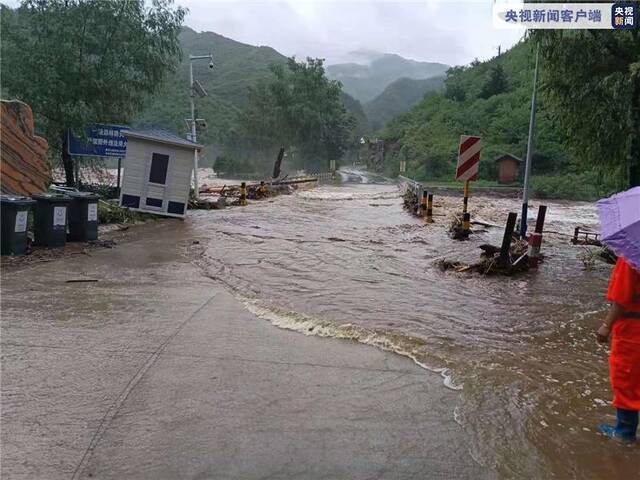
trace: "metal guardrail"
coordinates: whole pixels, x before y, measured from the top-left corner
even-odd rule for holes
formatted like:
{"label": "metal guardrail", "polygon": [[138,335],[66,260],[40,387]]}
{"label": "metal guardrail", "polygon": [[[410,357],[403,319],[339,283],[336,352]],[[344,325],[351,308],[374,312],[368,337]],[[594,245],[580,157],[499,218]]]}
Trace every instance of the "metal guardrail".
{"label": "metal guardrail", "polygon": [[407,190],[414,194],[416,198],[420,199],[424,190],[425,190],[425,186],[421,183],[407,177],[400,175],[399,174],[398,178],[401,183],[405,183],[407,186],[406,190]]}
{"label": "metal guardrail", "polygon": [[320,181],[328,181],[332,179],[332,172],[321,172],[319,173],[313,173],[299,176],[291,177],[286,177],[286,180],[280,180],[283,181],[297,181],[313,179]]}
{"label": "metal guardrail", "polygon": [[328,181],[332,179],[332,173],[330,172],[322,172],[324,173],[319,173],[311,174],[312,177],[316,178],[320,181]]}

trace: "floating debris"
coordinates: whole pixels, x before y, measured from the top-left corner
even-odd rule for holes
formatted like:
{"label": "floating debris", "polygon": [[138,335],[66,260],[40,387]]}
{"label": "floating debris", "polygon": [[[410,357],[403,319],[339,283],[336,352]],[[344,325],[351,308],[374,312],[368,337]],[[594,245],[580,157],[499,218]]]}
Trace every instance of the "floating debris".
{"label": "floating debris", "polygon": [[617,255],[605,246],[592,248],[588,248],[588,246],[584,246],[582,250],[576,257],[582,262],[585,269],[590,270],[594,269],[598,260],[612,265],[616,263],[617,259]]}
{"label": "floating debris", "polygon": [[471,230],[465,230],[463,220],[463,212],[458,212],[450,216],[450,221],[448,230],[452,239],[459,240],[466,240],[471,232]]}
{"label": "floating debris", "polygon": [[403,196],[403,204],[404,208],[414,215],[418,216],[418,210],[419,202],[416,196],[411,190],[407,190]]}
{"label": "floating debris", "polygon": [[571,243],[580,245],[603,246],[599,239],[600,233],[589,230],[587,227],[581,227],[579,226],[575,228],[573,237]]}
{"label": "floating debris", "polygon": [[514,239],[509,250],[508,258],[501,258],[499,247],[488,244],[484,244],[480,246],[482,252],[480,261],[470,264],[458,261],[451,261],[444,259],[440,259],[435,264],[443,271],[453,270],[459,273],[464,272],[475,272],[484,275],[511,275],[529,270],[530,266],[527,253],[528,249],[528,245],[526,241],[521,239]]}

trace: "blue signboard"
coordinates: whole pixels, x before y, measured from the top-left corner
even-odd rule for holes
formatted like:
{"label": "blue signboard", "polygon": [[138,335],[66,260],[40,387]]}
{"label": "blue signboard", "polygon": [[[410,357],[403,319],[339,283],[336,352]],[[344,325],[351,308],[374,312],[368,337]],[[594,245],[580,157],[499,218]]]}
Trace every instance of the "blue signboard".
{"label": "blue signboard", "polygon": [[68,153],[73,156],[84,156],[107,157],[124,158],[126,154],[127,139],[121,132],[129,128],[121,125],[99,124],[95,124],[85,128],[85,138],[79,138],[74,136],[70,131],[68,137]]}

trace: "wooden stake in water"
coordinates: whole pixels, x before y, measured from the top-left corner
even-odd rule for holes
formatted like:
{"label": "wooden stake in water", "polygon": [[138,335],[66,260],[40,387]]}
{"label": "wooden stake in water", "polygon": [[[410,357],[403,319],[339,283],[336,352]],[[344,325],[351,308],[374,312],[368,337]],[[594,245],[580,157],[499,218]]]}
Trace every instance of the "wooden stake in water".
{"label": "wooden stake in water", "polygon": [[510,249],[512,238],[516,223],[517,219],[517,214],[514,212],[510,212],[508,216],[507,224],[506,224],[502,243],[500,253],[499,261],[502,267],[506,267],[510,265]]}
{"label": "wooden stake in water", "polygon": [[247,194],[246,183],[242,182],[239,189],[240,193],[240,195],[239,202],[241,206],[246,206],[247,204]]}
{"label": "wooden stake in water", "polygon": [[546,214],[547,208],[548,207],[544,205],[540,205],[538,210],[538,214],[536,222],[535,231],[537,233],[542,234],[543,232],[544,225]]}

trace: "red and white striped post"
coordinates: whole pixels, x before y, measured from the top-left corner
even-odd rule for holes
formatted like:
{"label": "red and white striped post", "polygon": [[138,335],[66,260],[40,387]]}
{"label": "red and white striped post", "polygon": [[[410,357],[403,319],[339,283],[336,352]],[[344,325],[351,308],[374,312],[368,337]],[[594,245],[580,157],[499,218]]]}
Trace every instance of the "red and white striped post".
{"label": "red and white striped post", "polygon": [[461,135],[459,145],[458,160],[455,179],[460,181],[464,181],[463,216],[463,231],[465,236],[468,236],[470,231],[470,215],[468,212],[468,202],[470,182],[478,179],[479,161],[480,161],[481,139],[479,136],[475,136]]}

